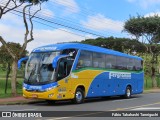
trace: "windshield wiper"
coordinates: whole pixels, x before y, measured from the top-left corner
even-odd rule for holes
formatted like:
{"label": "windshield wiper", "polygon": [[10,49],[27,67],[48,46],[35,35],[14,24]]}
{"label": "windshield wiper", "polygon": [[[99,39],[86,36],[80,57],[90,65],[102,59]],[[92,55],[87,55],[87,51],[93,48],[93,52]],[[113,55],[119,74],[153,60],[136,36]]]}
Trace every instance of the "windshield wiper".
{"label": "windshield wiper", "polygon": [[36,77],[37,82],[40,82],[40,77],[39,79],[40,75],[40,72],[42,68],[42,66],[43,64],[39,62],[38,67],[38,69],[36,73],[37,76]]}
{"label": "windshield wiper", "polygon": [[35,64],[31,71],[27,80],[29,83],[30,78],[35,70],[36,66],[36,64]]}

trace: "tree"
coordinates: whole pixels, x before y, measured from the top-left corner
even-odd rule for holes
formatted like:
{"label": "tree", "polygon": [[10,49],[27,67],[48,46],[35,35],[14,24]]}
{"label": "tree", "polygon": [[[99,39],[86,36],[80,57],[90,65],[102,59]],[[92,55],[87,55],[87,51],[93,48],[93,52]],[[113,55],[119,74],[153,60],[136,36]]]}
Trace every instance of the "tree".
{"label": "tree", "polygon": [[89,39],[82,41],[82,43],[89,44],[102,47],[109,49],[112,49],[118,51],[127,53],[131,54],[135,51],[139,53],[145,52],[144,51],[145,49],[143,45],[138,41],[134,39],[120,38],[109,37],[107,38],[103,38]]}
{"label": "tree", "polygon": [[[10,56],[6,50],[4,45],[3,44],[0,48],[0,62],[2,65],[4,69],[5,67],[6,73],[6,79],[5,94],[7,90],[7,87],[9,75],[11,71],[11,64],[13,61],[12,57]],[[19,52],[22,48],[20,44],[18,43],[9,42],[8,41],[7,46],[9,46],[17,56],[19,56]],[[29,53],[25,50],[22,55],[22,56],[26,56],[27,53]]]}
{"label": "tree", "polygon": [[159,50],[158,43],[160,43],[160,17],[156,15],[155,16],[145,17],[142,16],[132,17],[128,20],[125,23],[124,27],[124,31],[126,31],[132,35],[134,35],[137,39],[138,40],[146,47],[146,51],[150,53],[151,57],[151,70],[152,84],[155,89],[157,87],[157,83],[155,78],[156,74],[156,69],[157,61],[158,63],[157,57],[160,51]]}
{"label": "tree", "polygon": [[[12,11],[17,8],[23,5],[24,3],[23,12],[23,21],[25,26],[25,30],[24,43],[23,42],[22,48],[19,52],[19,54],[18,56],[15,54],[13,49],[8,46],[6,42],[0,34],[0,41],[2,44],[6,49],[8,53],[12,58],[13,59],[12,64],[12,75],[11,80],[12,95],[15,96],[16,96],[16,85],[17,69],[17,62],[20,57],[22,57],[22,55],[24,52],[26,48],[28,43],[34,40],[33,35],[33,23],[32,21],[35,16],[41,9],[41,3],[48,0],[9,0],[5,3],[7,4],[0,4],[0,19],[6,14],[11,11]],[[33,5],[38,5],[40,6],[38,10],[34,12],[31,12],[31,8],[35,6]],[[29,29],[29,25],[30,23],[30,27]],[[11,2],[12,4],[10,7]],[[29,19],[28,21],[26,20]]]}

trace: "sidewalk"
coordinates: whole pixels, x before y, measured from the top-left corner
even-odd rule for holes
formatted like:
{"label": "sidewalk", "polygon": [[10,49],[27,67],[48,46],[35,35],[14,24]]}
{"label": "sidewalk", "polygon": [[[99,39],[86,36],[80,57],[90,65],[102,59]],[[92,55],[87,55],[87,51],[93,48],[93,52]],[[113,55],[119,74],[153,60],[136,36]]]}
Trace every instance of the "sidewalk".
{"label": "sidewalk", "polygon": [[159,93],[160,92],[160,88],[158,88],[154,89],[144,90],[143,94],[144,93]]}
{"label": "sidewalk", "polygon": [[18,96],[16,97],[4,98],[0,98],[0,105],[4,105],[13,104],[23,104],[32,103],[40,101],[41,100],[31,99],[27,99],[22,96]]}
{"label": "sidewalk", "polygon": [[[0,99],[0,105],[4,105],[15,104],[24,104],[31,103],[42,102],[43,100],[30,99],[26,99],[22,96],[17,96],[17,97],[3,98]],[[144,94],[151,93],[160,93],[160,89],[152,89],[148,90],[144,90],[143,94],[144,92]]]}

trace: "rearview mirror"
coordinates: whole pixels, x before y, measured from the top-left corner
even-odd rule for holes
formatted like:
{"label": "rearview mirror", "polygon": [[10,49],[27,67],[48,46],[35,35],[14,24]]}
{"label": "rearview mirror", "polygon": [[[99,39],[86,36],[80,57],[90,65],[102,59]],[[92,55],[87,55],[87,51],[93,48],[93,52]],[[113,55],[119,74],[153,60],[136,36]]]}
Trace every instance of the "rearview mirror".
{"label": "rearview mirror", "polygon": [[62,58],[69,57],[71,55],[60,55],[58,56],[57,56],[53,59],[52,66],[55,70],[57,67],[57,62]]}
{"label": "rearview mirror", "polygon": [[29,57],[28,56],[23,58],[22,57],[19,61],[18,59],[18,69],[22,68],[21,67],[22,62],[27,61]]}

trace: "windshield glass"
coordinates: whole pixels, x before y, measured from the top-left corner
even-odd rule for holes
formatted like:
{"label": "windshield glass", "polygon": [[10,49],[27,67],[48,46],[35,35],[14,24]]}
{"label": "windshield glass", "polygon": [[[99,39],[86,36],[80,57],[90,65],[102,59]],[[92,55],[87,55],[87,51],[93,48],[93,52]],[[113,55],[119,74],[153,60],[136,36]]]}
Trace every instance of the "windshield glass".
{"label": "windshield glass", "polygon": [[55,57],[61,53],[59,52],[48,52],[46,53],[31,53],[31,55],[30,55],[26,65],[25,72],[25,82],[34,83],[38,83],[50,81],[54,81],[55,79],[54,77],[55,71],[52,66],[52,62]]}

